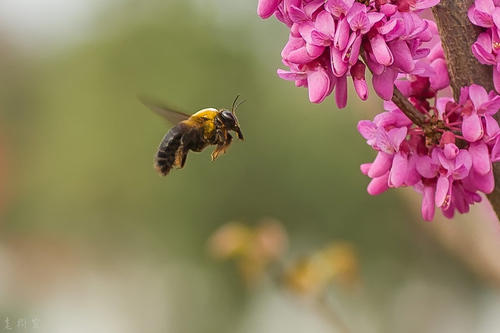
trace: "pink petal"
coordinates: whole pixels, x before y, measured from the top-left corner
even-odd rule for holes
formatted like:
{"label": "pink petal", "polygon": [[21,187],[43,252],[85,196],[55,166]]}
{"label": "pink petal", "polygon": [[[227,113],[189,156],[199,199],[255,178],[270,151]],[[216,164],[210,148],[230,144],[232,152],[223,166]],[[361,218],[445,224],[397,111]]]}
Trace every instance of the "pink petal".
{"label": "pink petal", "polygon": [[438,179],[437,183],[436,190],[435,202],[436,206],[441,207],[445,205],[450,200],[449,198],[447,199],[451,184],[450,183],[447,177],[441,176]]}
{"label": "pink petal", "polygon": [[337,78],[337,82],[335,92],[335,97],[336,103],[338,108],[343,108],[346,106],[347,102],[347,79],[345,75]]}
{"label": "pink petal", "polygon": [[429,78],[432,89],[436,91],[443,89],[449,86],[449,78],[447,66],[445,59],[436,59],[431,65],[435,72],[435,75],[430,76]]}
{"label": "pink petal", "polygon": [[500,8],[498,7],[496,7],[493,13],[493,18],[494,24],[497,29],[500,27]]}
{"label": "pink petal", "polygon": [[323,54],[325,48],[324,46],[314,45],[312,40],[311,38],[311,43],[306,44],[306,49],[308,54],[311,58],[315,59]]}
{"label": "pink petal", "polygon": [[278,69],[277,72],[278,76],[283,79],[285,80],[294,81],[300,80],[306,78],[307,76],[305,72],[299,73],[301,72],[293,72],[287,71],[280,69]]}
{"label": "pink petal", "polygon": [[491,0],[475,0],[475,1],[474,5],[476,9],[486,13],[491,13],[494,11],[495,7],[494,2]]}
{"label": "pink petal", "polygon": [[367,175],[369,170],[371,166],[371,163],[363,163],[365,164],[361,164],[360,167],[361,172],[365,175]]}
{"label": "pink petal", "polygon": [[288,15],[290,19],[294,22],[298,23],[299,22],[307,21],[308,19],[307,15],[305,14],[303,10],[293,5],[288,8]]}
{"label": "pink petal", "polygon": [[319,31],[315,30],[311,32],[311,36],[312,44],[320,46],[329,46],[331,43],[330,37],[327,35]]}
{"label": "pink petal", "polygon": [[455,163],[455,167],[453,171],[453,177],[455,180],[459,180],[463,179],[468,176],[472,167],[472,158],[470,154],[467,150],[461,150],[456,159]]}
{"label": "pink petal", "polygon": [[323,0],[313,0],[308,3],[304,5],[304,10],[307,16],[309,17],[313,17],[314,13],[321,7],[324,5],[325,1]]}
{"label": "pink petal", "polygon": [[370,22],[366,14],[366,13],[360,11],[355,15],[351,15],[347,16],[348,22],[352,31],[355,32],[359,30],[361,34],[366,34],[369,30],[371,27]]}
{"label": "pink petal", "polygon": [[457,156],[459,152],[459,148],[454,144],[446,144],[443,151],[444,155],[447,159],[455,159]]}
{"label": "pink petal", "polygon": [[330,84],[330,80],[328,75],[325,70],[320,67],[314,71],[308,72],[307,77],[309,96],[310,101],[313,103],[321,103],[327,96],[329,92]]}
{"label": "pink petal", "polygon": [[495,184],[493,173],[492,169],[491,171],[484,175],[481,175],[474,171],[471,172],[468,178],[473,185],[479,190],[487,194],[491,193],[494,190]]}
{"label": "pink petal", "polygon": [[366,80],[362,79],[363,80],[353,78],[353,82],[355,90],[360,99],[364,101],[367,100],[368,96],[368,89],[367,85]]}
{"label": "pink petal", "polygon": [[376,34],[373,38],[370,39],[370,43],[372,48],[373,54],[377,62],[385,66],[391,66],[394,60],[393,56],[389,48],[384,39],[380,34]]}
{"label": "pink petal", "polygon": [[335,33],[334,42],[334,47],[340,51],[342,51],[346,48],[348,41],[350,29],[349,25],[346,18],[342,18],[338,23],[337,29]]}
{"label": "pink petal", "polygon": [[500,136],[498,137],[497,137],[496,141],[492,149],[491,156],[492,163],[493,162],[499,162],[500,160]]}
{"label": "pink petal", "polygon": [[382,20],[385,16],[385,14],[380,12],[370,12],[366,14],[369,20],[370,24],[369,28],[370,28],[376,23]]}
{"label": "pink petal", "polygon": [[342,14],[346,14],[346,13],[352,6],[354,2],[354,0],[328,0],[326,4],[325,5],[325,9],[331,13],[336,17],[340,17]]}
{"label": "pink petal", "polygon": [[405,181],[405,185],[410,186],[412,186],[418,183],[422,178],[419,174],[416,169],[416,165],[417,159],[416,161],[415,155],[410,155],[409,159],[408,160],[408,173]]}
{"label": "pink petal", "polygon": [[493,71],[493,79],[495,90],[500,93],[500,71],[498,71],[494,66]]}
{"label": "pink petal", "polygon": [[483,127],[480,118],[477,114],[472,114],[469,116],[464,116],[462,125],[462,129],[463,135],[468,142],[474,142],[480,139],[483,135]]}
{"label": "pink petal", "polygon": [[488,13],[483,12],[476,10],[472,10],[472,13],[471,11],[472,16],[469,16],[469,19],[476,25],[487,28],[489,27],[493,27],[494,24],[492,15]]}
{"label": "pink petal", "polygon": [[342,52],[333,47],[330,47],[330,52],[332,68],[333,74],[338,77],[340,77],[344,76],[348,69],[348,63],[347,63],[343,61]]}
{"label": "pink petal", "polygon": [[431,221],[433,219],[435,212],[435,190],[434,186],[424,186],[423,193],[422,207],[421,210],[423,218],[427,221]]}
{"label": "pink petal", "polygon": [[488,140],[490,140],[496,137],[500,132],[500,128],[498,123],[496,119],[491,116],[487,115],[484,118],[486,126],[486,135],[488,136]]}
{"label": "pink petal", "polygon": [[479,142],[475,143],[472,143],[469,148],[470,153],[472,158],[472,164],[475,171],[480,174],[483,175],[491,171],[491,164],[490,157],[487,145],[483,142]]}
{"label": "pink petal", "polygon": [[396,72],[389,68],[386,68],[384,72],[379,75],[374,74],[372,80],[373,86],[376,92],[382,99],[387,100],[391,100],[393,95],[394,87],[394,82],[397,76]]}
{"label": "pink petal", "polygon": [[388,3],[381,6],[380,11],[384,14],[389,17],[393,15],[397,10],[397,6],[389,3]]}
{"label": "pink petal", "polygon": [[432,178],[436,177],[438,169],[438,167],[434,164],[433,164],[432,160],[429,156],[425,155],[426,156],[418,156],[416,162],[416,168],[419,174],[426,178],[432,179]]}
{"label": "pink petal", "polygon": [[424,9],[432,7],[436,5],[441,1],[439,0],[421,0],[419,1],[417,0],[413,6],[412,7],[417,10]]}
{"label": "pink petal", "polygon": [[258,5],[257,11],[258,15],[262,18],[267,18],[271,16],[276,10],[281,0],[259,0]]}
{"label": "pink petal", "polygon": [[376,125],[372,122],[368,120],[362,120],[358,122],[357,128],[359,133],[367,140],[373,140],[375,137],[377,129]]}
{"label": "pink petal", "polygon": [[377,195],[382,193],[388,189],[388,181],[389,173],[388,173],[383,176],[372,179],[367,188],[367,192],[371,195]]}
{"label": "pink petal", "polygon": [[388,131],[388,134],[395,151],[398,151],[402,142],[406,138],[408,130],[405,126],[400,128],[394,128]]}
{"label": "pink petal", "polygon": [[[489,52],[485,50],[484,46],[480,44],[478,39],[478,41],[473,44],[471,48],[472,52],[478,61],[483,64],[490,65],[496,64],[496,59],[492,53],[491,52],[491,48]],[[491,43],[491,38],[490,40],[490,45]],[[480,36],[483,35],[482,33]]]}
{"label": "pink petal", "polygon": [[350,47],[350,55],[348,59],[350,65],[353,65],[358,61],[360,50],[362,40],[362,36],[360,35],[361,36],[357,36],[354,41]]}
{"label": "pink petal", "polygon": [[333,39],[333,38],[335,34],[335,23],[333,18],[329,12],[325,11],[321,11],[317,16],[315,22],[315,26],[317,30],[325,34],[331,38]]}
{"label": "pink petal", "polygon": [[407,43],[401,39],[397,39],[388,43],[390,49],[394,58],[394,65],[403,71],[407,73],[411,73],[415,67],[414,61],[411,53]]}
{"label": "pink petal", "polygon": [[386,35],[395,30],[399,30],[399,28],[397,26],[400,24],[401,20],[399,19],[392,19],[390,20],[382,25],[383,26],[378,27],[377,30],[380,34],[385,35]]}
{"label": "pink petal", "polygon": [[481,86],[476,84],[472,84],[469,88],[469,95],[476,109],[478,109],[485,103],[489,101],[488,95],[485,89]]}
{"label": "pink petal", "polygon": [[379,177],[383,175],[389,171],[391,167],[393,158],[393,155],[390,155],[384,152],[379,152],[376,157],[371,166],[368,172],[368,176],[371,178],[375,178]]}
{"label": "pink petal", "polygon": [[390,172],[389,184],[393,187],[399,187],[403,185],[406,179],[408,172],[408,161],[406,156],[400,153],[395,154]]}
{"label": "pink petal", "polygon": [[305,46],[298,49],[291,51],[284,59],[287,61],[297,64],[306,64],[310,62],[315,59],[317,58],[315,57],[310,55],[308,51]]}

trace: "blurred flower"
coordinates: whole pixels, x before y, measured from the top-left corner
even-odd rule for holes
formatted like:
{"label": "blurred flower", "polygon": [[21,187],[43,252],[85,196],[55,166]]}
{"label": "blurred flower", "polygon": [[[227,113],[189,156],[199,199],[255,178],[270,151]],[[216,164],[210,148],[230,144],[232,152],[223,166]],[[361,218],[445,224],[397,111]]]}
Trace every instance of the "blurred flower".
{"label": "blurred flower", "polygon": [[287,235],[280,222],[272,219],[264,219],[256,227],[250,227],[238,222],[231,222],[224,225],[217,230],[209,240],[209,250],[213,257],[224,260],[229,259],[234,259],[242,276],[247,283],[251,284],[255,282],[259,279],[271,263],[279,259],[286,249],[287,241]]}
{"label": "blurred flower", "polygon": [[358,259],[352,244],[345,242],[340,242],[331,244],[325,248],[318,251],[307,257],[300,260],[294,264],[286,271],[285,275],[286,285],[291,289],[300,293],[316,295],[323,292],[331,283],[335,281],[345,286],[351,286],[358,281],[359,276],[358,271]]}

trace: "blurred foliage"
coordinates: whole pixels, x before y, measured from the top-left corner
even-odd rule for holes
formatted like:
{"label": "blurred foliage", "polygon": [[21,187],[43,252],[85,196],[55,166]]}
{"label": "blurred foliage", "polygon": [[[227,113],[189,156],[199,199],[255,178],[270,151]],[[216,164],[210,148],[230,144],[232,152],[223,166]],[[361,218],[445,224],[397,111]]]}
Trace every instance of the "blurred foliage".
{"label": "blurred foliage", "polygon": [[315,252],[311,255],[303,258],[292,265],[288,270],[286,276],[287,285],[292,289],[303,294],[316,294],[325,293],[329,284],[335,281],[342,285],[344,288],[353,287],[359,280],[359,265],[356,253],[352,244],[345,242],[333,242],[323,249]]}
{"label": "blurred foliage", "polygon": [[[455,283],[476,286],[473,278],[417,229],[420,217],[412,217],[395,190],[375,198],[365,192],[367,180],[359,171],[359,164],[371,160],[373,155],[356,131],[360,105],[367,109],[380,108],[379,104],[359,104],[351,97],[350,109],[337,111],[331,99],[319,106],[308,103],[305,91],[277,78],[275,71],[280,64],[280,50],[287,37],[277,24],[262,23],[253,12],[239,20],[213,20],[213,7],[193,7],[189,1],[149,2],[154,9],[147,11],[142,1],[121,1],[99,16],[93,33],[85,42],[52,56],[38,59],[19,55],[5,47],[0,82],[3,138],[7,151],[7,206],[0,229],[0,239],[7,240],[22,234],[55,235],[90,249],[90,254],[104,261],[138,252],[166,263],[183,261],[195,264],[208,287],[201,300],[197,290],[198,276],[193,275],[181,282],[177,289],[175,332],[234,332],[234,326],[245,307],[243,291],[237,278],[212,263],[205,255],[206,238],[226,221],[257,221],[262,216],[272,216],[282,221],[289,235],[292,255],[299,254],[338,238],[355,244],[361,265],[367,303],[381,308],[380,324],[383,329],[390,310],[383,307],[392,296],[389,290],[416,271],[441,283],[447,283],[450,276],[455,276]],[[153,153],[169,126],[139,103],[135,96],[141,93],[153,95],[190,113],[205,107],[229,106],[238,93],[246,100],[238,115],[246,141],[233,143],[226,155],[211,163],[208,151],[190,154],[184,170],[175,170],[166,178],[159,177],[152,168]],[[201,321],[186,320],[186,312],[191,317],[204,317]],[[226,6],[237,6],[235,1]]]}
{"label": "blurred foliage", "polygon": [[241,276],[248,285],[254,285],[262,278],[269,266],[275,261],[279,261],[286,250],[287,236],[280,222],[272,219],[267,218],[260,221],[256,227],[251,228],[242,223],[236,222],[231,222],[224,225],[217,230],[209,239],[209,249],[213,257],[219,259],[234,259],[236,263]]}

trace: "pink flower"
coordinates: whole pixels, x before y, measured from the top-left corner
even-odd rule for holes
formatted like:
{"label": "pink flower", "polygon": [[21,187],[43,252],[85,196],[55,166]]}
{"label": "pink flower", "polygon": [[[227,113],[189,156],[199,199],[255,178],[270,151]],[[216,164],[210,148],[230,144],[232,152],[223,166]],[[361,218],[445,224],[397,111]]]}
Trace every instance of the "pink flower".
{"label": "pink flower", "polygon": [[366,67],[363,62],[359,61],[356,64],[352,66],[350,72],[356,92],[360,98],[360,99],[365,100],[368,98],[368,89],[365,78],[365,69]]}
{"label": "pink flower", "polygon": [[483,27],[488,28],[493,27],[494,23],[493,15],[496,11],[495,5],[493,0],[476,0],[473,6],[469,9],[468,14],[469,20],[474,24]]}
{"label": "pink flower", "polygon": [[[422,195],[422,215],[425,220],[432,220],[437,206],[446,217],[452,217],[456,211],[463,213],[469,212],[469,206],[481,200],[479,193],[489,193],[494,190],[493,161],[500,161],[500,129],[497,125],[489,125],[490,120],[500,107],[499,96],[494,93],[487,94],[483,87],[472,85],[463,89],[459,103],[450,98],[436,98],[436,94],[430,87],[430,81],[426,78],[416,76],[416,80],[406,85],[408,93],[416,95],[409,98],[425,115],[426,121],[423,129],[414,124],[391,102],[385,102],[384,107],[387,111],[376,116],[373,121],[359,121],[358,130],[368,143],[377,153],[373,162],[365,164],[361,168],[363,173],[372,179],[367,189],[369,194],[374,195],[379,194],[392,187],[411,186]],[[460,132],[470,117],[477,118],[484,133],[479,139],[471,138]],[[411,85],[419,83],[426,83],[419,87]],[[435,99],[433,104],[429,99]]]}
{"label": "pink flower", "polygon": [[500,28],[500,1],[496,0],[476,0],[473,6],[471,6],[468,12],[468,17],[472,23],[487,29],[487,30],[479,35],[477,40],[472,46],[472,51],[475,57],[483,64],[493,66],[493,80],[496,92],[500,92],[500,63],[498,53],[500,46],[499,30]]}
{"label": "pink flower", "polygon": [[[417,64],[429,54],[429,49],[421,45],[430,40],[433,34],[429,21],[422,19],[415,13],[438,3],[440,0],[391,0],[371,1],[367,4],[353,0],[259,0],[258,14],[265,19],[273,14],[290,28],[289,39],[282,52],[283,63],[289,67],[289,71],[279,70],[280,77],[295,81],[297,86],[308,86],[310,100],[316,103],[321,102],[335,90],[335,100],[339,108],[345,107],[347,100],[347,76],[352,77],[355,90],[361,99],[367,99],[368,93],[365,77],[365,69],[367,65],[373,73],[373,85],[378,95],[386,100],[392,99],[394,83],[400,73],[408,74],[425,72],[431,78],[432,67],[428,70]],[[444,61],[438,60],[434,66],[440,71],[433,78],[441,78]],[[366,53],[366,64],[360,58],[362,45]],[[436,86],[444,84],[445,78],[439,81]],[[322,68],[318,69],[317,64],[319,60]],[[291,77],[301,77],[296,80]]]}
{"label": "pink flower", "polygon": [[497,29],[490,29],[486,32],[484,32],[479,35],[477,40],[472,46],[472,52],[480,63],[487,65],[493,65],[493,80],[496,91],[500,92],[500,47],[500,39]]}
{"label": "pink flower", "polygon": [[[464,98],[471,98],[465,102],[462,112],[464,117],[462,127],[463,136],[470,142],[474,142],[482,138],[485,132],[490,128],[494,128],[495,132],[498,128],[497,121],[492,117],[500,108],[500,96],[496,95],[488,95],[485,89],[481,86],[473,84],[468,89],[464,89],[462,94]],[[486,133],[491,137],[497,133]]]}
{"label": "pink flower", "polygon": [[285,80],[295,81],[297,86],[305,86],[309,88],[309,98],[312,103],[321,103],[331,92],[336,82],[336,80],[320,62],[316,62],[301,66],[294,65],[291,67],[291,71],[286,71],[278,69],[278,75]]}

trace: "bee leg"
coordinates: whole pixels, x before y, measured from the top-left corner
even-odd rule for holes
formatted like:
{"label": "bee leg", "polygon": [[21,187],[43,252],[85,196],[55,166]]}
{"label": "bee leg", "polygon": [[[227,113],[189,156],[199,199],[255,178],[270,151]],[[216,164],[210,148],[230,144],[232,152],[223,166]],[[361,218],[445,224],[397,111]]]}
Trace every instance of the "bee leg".
{"label": "bee leg", "polygon": [[232,136],[228,133],[226,131],[226,136],[225,140],[218,144],[211,156],[212,157],[212,161],[214,160],[220,155],[224,154],[227,150],[232,141]]}
{"label": "bee leg", "polygon": [[182,142],[176,153],[175,166],[180,169],[184,167],[187,157],[189,151],[191,146],[192,138],[189,134],[185,134],[182,138]]}
{"label": "bee leg", "polygon": [[185,164],[187,157],[189,149],[183,149],[182,158],[180,166],[180,168],[183,168]]}

